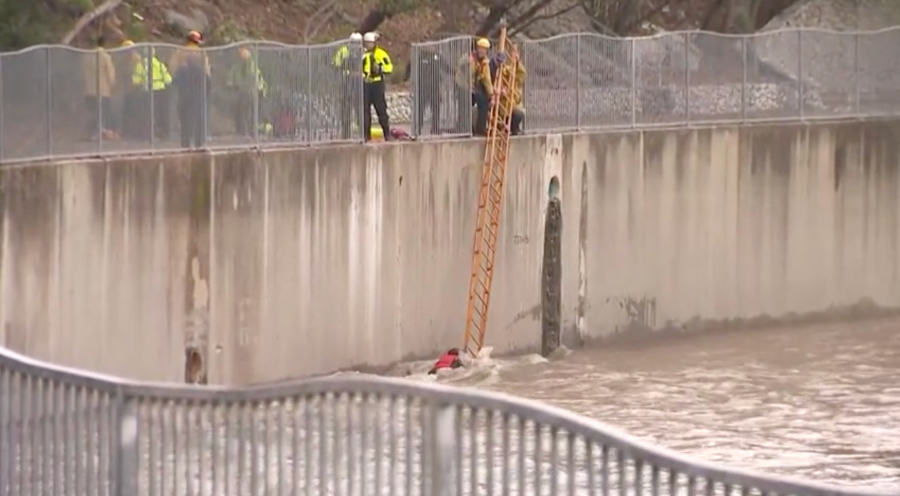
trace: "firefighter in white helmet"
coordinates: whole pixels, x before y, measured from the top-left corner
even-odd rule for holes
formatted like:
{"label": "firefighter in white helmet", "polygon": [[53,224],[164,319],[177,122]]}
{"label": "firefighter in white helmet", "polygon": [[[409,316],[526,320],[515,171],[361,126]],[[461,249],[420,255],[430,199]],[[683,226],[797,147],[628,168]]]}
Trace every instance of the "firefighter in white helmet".
{"label": "firefighter in white helmet", "polygon": [[386,88],[385,77],[393,73],[393,64],[387,51],[377,45],[378,35],[372,31],[364,34],[363,43],[365,50],[362,62],[362,74],[364,82],[364,131],[366,141],[370,141],[372,137],[371,120],[371,109],[374,105],[380,127],[385,140],[391,140],[391,135],[385,94]]}

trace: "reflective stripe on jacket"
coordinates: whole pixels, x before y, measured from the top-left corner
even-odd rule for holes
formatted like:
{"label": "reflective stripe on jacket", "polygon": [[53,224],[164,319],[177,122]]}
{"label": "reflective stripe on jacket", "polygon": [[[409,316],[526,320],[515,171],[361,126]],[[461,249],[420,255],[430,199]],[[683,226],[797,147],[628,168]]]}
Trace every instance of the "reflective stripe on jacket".
{"label": "reflective stripe on jacket", "polygon": [[[366,52],[363,58],[363,74],[365,81],[369,83],[383,81],[383,76],[393,73],[393,66],[390,58],[387,52],[380,47],[376,47],[372,50]],[[381,65],[381,74],[377,74],[373,73],[373,68],[378,65]]]}

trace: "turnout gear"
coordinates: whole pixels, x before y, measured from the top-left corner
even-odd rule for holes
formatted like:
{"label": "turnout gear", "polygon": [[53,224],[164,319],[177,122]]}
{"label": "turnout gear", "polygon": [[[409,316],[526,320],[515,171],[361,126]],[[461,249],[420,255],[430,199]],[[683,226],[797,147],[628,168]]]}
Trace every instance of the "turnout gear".
{"label": "turnout gear", "polygon": [[374,106],[383,135],[386,140],[392,139],[387,108],[385,91],[386,86],[384,77],[393,73],[393,66],[389,54],[383,49],[374,44],[377,34],[369,32],[364,37],[364,41],[367,45],[362,62],[362,75],[364,82],[364,121],[363,125],[366,142],[372,139],[372,121],[371,110]]}

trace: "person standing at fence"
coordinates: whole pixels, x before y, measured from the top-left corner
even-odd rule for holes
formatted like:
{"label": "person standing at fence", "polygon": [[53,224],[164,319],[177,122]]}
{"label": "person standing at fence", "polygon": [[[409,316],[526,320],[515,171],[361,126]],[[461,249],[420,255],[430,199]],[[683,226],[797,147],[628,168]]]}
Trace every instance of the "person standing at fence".
{"label": "person standing at fence", "polygon": [[361,33],[355,32],[350,35],[348,43],[341,46],[335,53],[333,62],[340,84],[340,116],[341,138],[347,140],[351,138],[353,126],[359,127],[359,112],[362,102],[363,84],[360,71],[362,62],[363,50],[363,37]]}
{"label": "person standing at fence", "polygon": [[448,70],[440,53],[436,48],[429,46],[414,47],[411,59],[406,68],[405,80],[410,81],[412,74],[413,63],[415,65],[417,76],[413,89],[414,104],[417,118],[415,131],[417,135],[422,135],[425,125],[426,110],[430,111],[431,120],[430,131],[432,135],[438,135],[440,131],[442,91],[444,78]]}
{"label": "person standing at fence", "polygon": [[97,40],[97,49],[95,53],[86,54],[83,66],[83,85],[85,96],[85,111],[87,118],[87,123],[85,130],[88,135],[88,139],[95,140],[98,134],[102,135],[104,139],[117,139],[118,137],[114,130],[112,106],[112,93],[116,83],[116,71],[111,57],[105,48],[105,38],[101,35]]}
{"label": "person standing at fence", "polygon": [[373,105],[377,115],[380,127],[385,140],[391,140],[392,136],[390,130],[386,99],[386,86],[385,77],[393,73],[393,65],[387,51],[377,45],[378,35],[372,31],[364,35],[364,42],[365,52],[363,58],[362,72],[364,81],[364,129],[365,141],[371,141],[372,135],[372,119],[371,112]]}
{"label": "person standing at fence", "polygon": [[487,123],[493,91],[490,69],[490,62],[487,54],[490,48],[490,41],[485,38],[477,39],[475,50],[461,60],[457,69],[456,80],[457,85],[458,125],[458,132],[466,133],[473,128],[472,122],[465,122],[469,119],[471,106],[476,106],[476,112],[474,126],[474,134],[478,136],[487,136]]}
{"label": "person standing at fence", "polygon": [[[522,106],[525,82],[527,75],[524,64],[520,59],[518,49],[515,45],[509,44],[508,57],[506,53],[498,53],[491,59],[491,70],[492,80],[495,84],[499,75],[508,76],[512,71],[516,72],[515,85],[511,88],[501,88],[499,96],[501,103],[501,109],[506,108],[511,109],[512,113],[510,120],[510,134],[519,136],[523,132],[522,127],[524,120],[524,110]],[[500,118],[505,123],[506,113],[501,111]]]}
{"label": "person standing at fence", "polygon": [[192,31],[188,34],[186,45],[177,51],[173,56],[170,62],[171,69],[174,74],[175,83],[178,93],[178,109],[181,131],[181,144],[183,148],[200,147],[205,145],[207,130],[207,102],[211,88],[211,72],[208,58],[200,46],[203,41],[201,33],[197,31]]}
{"label": "person standing at fence", "polygon": [[234,94],[232,113],[236,133],[241,136],[248,137],[254,137],[254,130],[257,126],[260,109],[259,103],[266,97],[267,87],[265,79],[251,53],[247,48],[241,48],[238,53],[239,59],[229,70],[227,86]]}
{"label": "person standing at fence", "polygon": [[[131,83],[139,94],[138,99],[144,103],[145,107],[149,107],[149,102],[152,101],[153,123],[152,131],[158,139],[167,139],[169,134],[170,120],[170,102],[168,90],[172,84],[173,79],[167,67],[157,58],[154,47],[149,47],[149,57],[143,57],[137,49],[133,54],[136,62],[133,70]],[[148,137],[151,131],[149,127],[151,119],[149,112],[144,115],[137,117],[143,119],[141,123],[142,137]]]}

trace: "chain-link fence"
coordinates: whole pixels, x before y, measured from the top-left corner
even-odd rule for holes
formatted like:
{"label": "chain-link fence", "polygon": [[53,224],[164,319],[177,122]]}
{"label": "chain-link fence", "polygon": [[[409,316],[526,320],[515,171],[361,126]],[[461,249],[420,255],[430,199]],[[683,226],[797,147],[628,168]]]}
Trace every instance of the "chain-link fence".
{"label": "chain-link fence", "polygon": [[[324,45],[300,46],[255,42],[203,49],[199,54],[171,45],[141,45],[104,51],[85,51],[59,46],[42,46],[0,55],[0,162],[187,149],[362,142],[362,83],[359,48],[340,42]],[[534,133],[601,128],[626,128],[664,125],[883,116],[900,112],[900,28],[876,32],[840,33],[811,30],[788,30],[740,36],[699,32],[671,33],[645,38],[612,38],[594,34],[576,34],[520,42],[521,60],[527,72],[522,108],[525,113],[525,131]],[[471,136],[476,113],[468,71],[474,38],[463,36],[413,45],[410,60],[410,91],[388,91],[388,108],[393,122],[418,137]],[[349,47],[356,55],[339,60],[338,54]]]}
{"label": "chain-link fence", "polygon": [[655,447],[599,423],[544,405],[484,391],[451,388],[399,379],[351,377],[306,380],[240,389],[142,384],[52,366],[0,349],[0,495],[115,496],[391,495],[596,495],[686,495],[877,496],[874,492],[844,488],[720,467]]}

